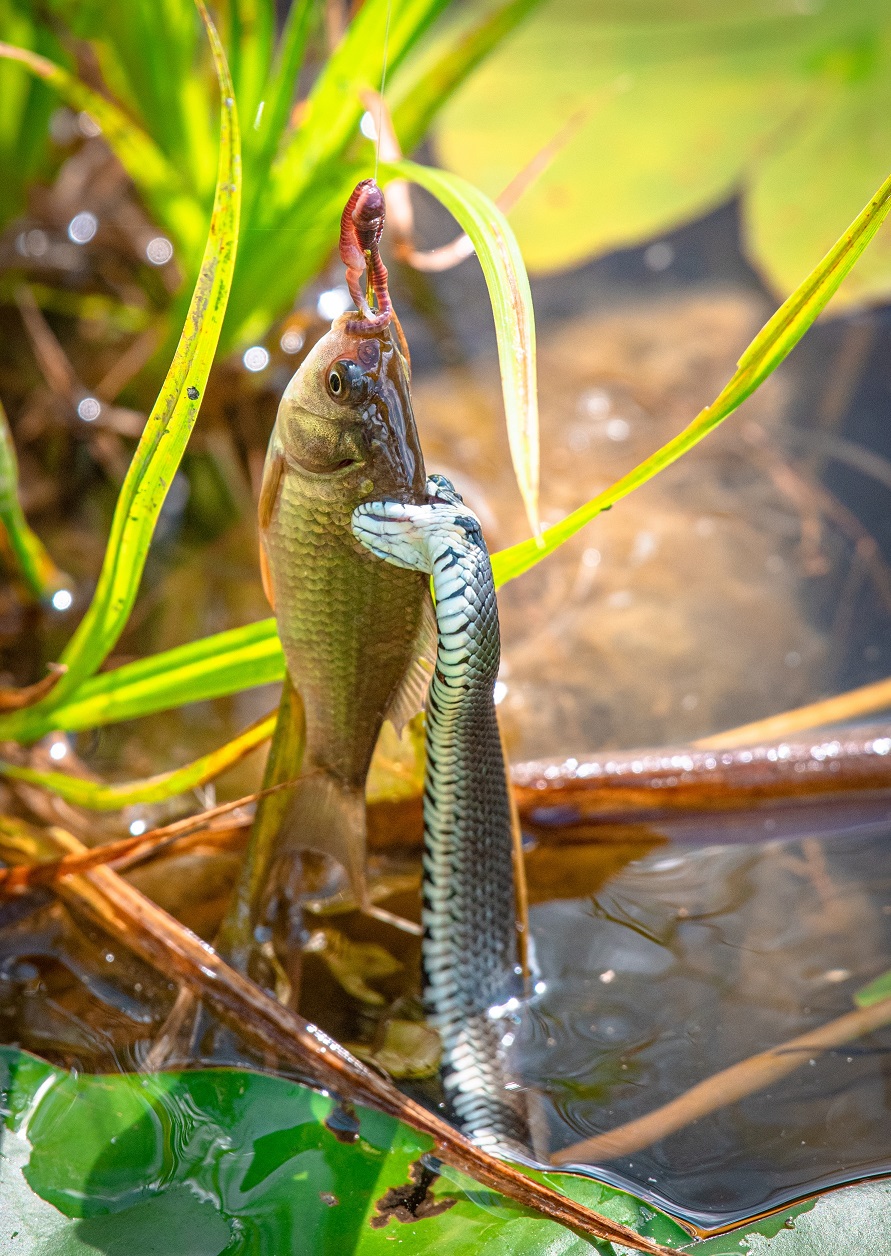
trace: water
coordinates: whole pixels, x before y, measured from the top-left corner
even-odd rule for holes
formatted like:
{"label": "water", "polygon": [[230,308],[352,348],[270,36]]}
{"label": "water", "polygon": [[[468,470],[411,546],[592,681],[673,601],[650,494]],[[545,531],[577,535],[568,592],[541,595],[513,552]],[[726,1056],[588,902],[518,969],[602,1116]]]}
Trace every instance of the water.
{"label": "water", "polygon": [[[670,841],[601,883],[580,884],[577,896],[536,905],[531,917],[540,992],[524,1011],[517,1028],[516,1057],[524,1078],[540,1097],[552,1152],[641,1117],[730,1065],[826,1023],[854,1009],[853,993],[891,966],[891,812],[886,801],[844,818],[835,832],[814,833],[811,820],[799,817],[799,834],[753,846],[738,843],[700,846]],[[622,1184],[702,1228],[711,1229],[776,1207],[819,1188],[891,1170],[888,1112],[891,1101],[891,1026],[823,1054],[810,1053],[790,1075],[621,1158],[597,1162],[596,1174]]]}

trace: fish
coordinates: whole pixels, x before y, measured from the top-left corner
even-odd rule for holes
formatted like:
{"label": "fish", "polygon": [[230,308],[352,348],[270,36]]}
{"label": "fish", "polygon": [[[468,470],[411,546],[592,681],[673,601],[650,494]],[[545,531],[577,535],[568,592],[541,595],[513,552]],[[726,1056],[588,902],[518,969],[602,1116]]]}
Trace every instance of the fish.
{"label": "fish", "polygon": [[405,503],[423,501],[426,474],[412,407],[410,357],[387,290],[387,273],[378,251],[385,213],[383,194],[372,179],[356,186],[342,214],[340,248],[356,310],[338,316],[292,377],[281,400],[264,467],[259,504],[259,530],[264,587],[275,614],[289,676],[304,705],[306,728],[304,759],[293,798],[275,848],[279,863],[294,864],[299,850],[317,850],[336,860],[345,870],[359,907],[376,915],[367,891],[365,781],[383,720],[390,718],[398,729],[422,707],[435,652],[436,632],[428,579],[422,572],[399,569],[373,555],[353,534],[350,518],[360,502],[382,498]]}

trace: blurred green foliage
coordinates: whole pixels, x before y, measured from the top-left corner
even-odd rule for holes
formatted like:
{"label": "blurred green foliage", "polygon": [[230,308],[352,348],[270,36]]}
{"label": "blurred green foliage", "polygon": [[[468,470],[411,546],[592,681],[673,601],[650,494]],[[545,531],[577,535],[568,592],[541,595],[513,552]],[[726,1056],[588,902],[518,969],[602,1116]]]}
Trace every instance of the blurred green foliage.
{"label": "blurred green foliage", "polygon": [[[25,208],[28,185],[45,168],[50,117],[55,104],[54,94],[45,86],[14,65],[0,62],[0,168],[4,172],[0,184],[0,226]],[[49,30],[39,24],[34,17],[34,6],[26,0],[0,0],[0,38],[50,57],[58,56],[60,52],[58,41]]]}
{"label": "blurred green foliage", "polygon": [[[742,197],[744,243],[750,258],[777,293],[788,292],[827,250],[891,168],[891,8],[880,0],[605,0],[546,0],[520,29],[509,37],[447,105],[435,128],[442,162],[494,197],[540,152],[556,141],[557,154],[509,214],[528,265],[536,272],[565,268],[614,248],[644,241],[714,207],[737,191]],[[844,286],[835,305],[887,299],[891,293],[891,240],[880,239]]]}
{"label": "blurred green foliage", "polygon": [[[494,44],[523,18],[537,0],[502,0],[475,8],[471,25],[449,19],[438,28],[421,78],[399,79],[422,38],[447,9],[449,0],[366,0],[328,56],[320,26],[324,8],[317,0],[293,0],[279,34],[274,0],[220,0],[215,7],[242,120],[243,205],[237,269],[221,343],[223,354],[262,338],[324,263],[336,240],[340,212],[356,180],[368,174],[374,151],[359,129],[364,91],[380,87],[386,43],[387,77],[399,109],[399,134],[410,148],[422,136],[433,113]],[[120,6],[98,0],[48,0],[52,23],[66,32],[68,75],[31,61],[31,71],[50,80],[63,101],[94,116],[158,225],[171,238],[186,279],[173,326],[179,325],[204,246],[204,227],[215,187],[216,87],[192,0],[131,0]],[[0,39],[42,53],[49,30],[0,7]],[[8,128],[37,155],[46,144],[46,116],[12,116]],[[20,95],[28,92],[27,71],[9,63],[1,67]],[[46,88],[32,82],[29,93],[46,103]],[[91,101],[83,93],[91,87],[100,94]],[[7,7],[26,0],[0,0]]]}

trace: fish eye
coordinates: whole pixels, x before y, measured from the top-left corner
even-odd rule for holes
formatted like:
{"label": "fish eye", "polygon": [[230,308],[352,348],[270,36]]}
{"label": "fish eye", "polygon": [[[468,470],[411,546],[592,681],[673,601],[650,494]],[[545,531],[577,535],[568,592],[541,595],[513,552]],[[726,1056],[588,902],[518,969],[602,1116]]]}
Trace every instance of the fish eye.
{"label": "fish eye", "polygon": [[367,387],[367,379],[359,363],[348,359],[335,361],[328,369],[326,380],[326,387],[330,397],[340,403],[356,403],[364,398]]}

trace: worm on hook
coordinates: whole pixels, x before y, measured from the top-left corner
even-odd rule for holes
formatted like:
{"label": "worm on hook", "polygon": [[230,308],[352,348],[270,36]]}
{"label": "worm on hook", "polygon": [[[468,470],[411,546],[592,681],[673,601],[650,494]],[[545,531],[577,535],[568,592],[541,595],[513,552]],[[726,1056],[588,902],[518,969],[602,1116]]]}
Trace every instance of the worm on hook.
{"label": "worm on hook", "polygon": [[[381,190],[374,179],[365,179],[357,185],[346,204],[341,218],[340,255],[346,269],[346,281],[360,317],[349,321],[348,330],[359,333],[379,330],[390,324],[392,309],[388,289],[388,274],[381,258],[379,246],[385,219],[385,201]],[[372,296],[376,303],[376,311],[371,305]]]}

